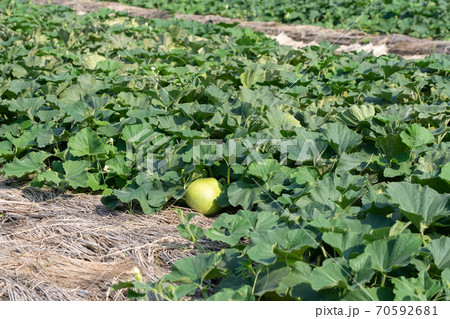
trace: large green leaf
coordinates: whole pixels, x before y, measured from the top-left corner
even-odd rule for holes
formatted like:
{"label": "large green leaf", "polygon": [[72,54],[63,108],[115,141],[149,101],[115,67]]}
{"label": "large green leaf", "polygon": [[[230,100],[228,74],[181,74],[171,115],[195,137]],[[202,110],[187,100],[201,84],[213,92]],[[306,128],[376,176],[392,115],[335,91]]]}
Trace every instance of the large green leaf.
{"label": "large green leaf", "polygon": [[122,132],[122,139],[128,142],[133,143],[137,145],[142,144],[146,142],[154,141],[160,134],[155,134],[148,123],[144,123],[140,124],[129,125],[125,126]]}
{"label": "large green leaf", "polygon": [[382,150],[385,155],[388,162],[389,162],[400,154],[404,152],[408,151],[408,146],[404,144],[400,136],[400,135],[389,134],[385,136],[378,136],[376,145]]}
{"label": "large green leaf", "polygon": [[441,274],[442,282],[446,296],[445,300],[448,301],[450,301],[450,268],[446,268]]}
{"label": "large green leaf", "polygon": [[292,172],[290,176],[290,178],[296,179],[295,180],[295,182],[300,185],[317,180],[319,176],[319,174],[315,168],[304,166],[303,166],[295,168]]}
{"label": "large green leaf", "polygon": [[311,275],[312,288],[317,291],[325,289],[334,288],[347,288],[350,271],[349,267],[344,264],[340,259],[335,260],[327,259],[322,266],[314,268]]}
{"label": "large green leaf", "polygon": [[320,294],[313,290],[311,286],[311,267],[306,263],[301,261],[297,261],[291,265],[291,272],[281,280],[280,286],[278,288],[278,292],[284,293],[290,289],[290,295],[295,298],[300,298],[307,301],[314,300],[318,300],[322,298]]}
{"label": "large green leaf", "polygon": [[267,121],[269,126],[272,130],[289,129],[301,126],[300,122],[291,114],[283,110],[278,106],[273,105],[267,109],[265,113],[265,118]]}
{"label": "large green leaf", "polygon": [[31,186],[42,187],[43,185],[47,185],[58,186],[62,180],[58,174],[57,172],[50,170],[46,170],[36,174],[31,184]]}
{"label": "large green leaf", "polygon": [[344,124],[352,126],[358,126],[361,122],[370,118],[375,115],[375,110],[374,106],[369,104],[370,105],[353,105],[349,108],[343,112],[338,113],[336,116],[338,120]]}
{"label": "large green leaf", "polygon": [[273,159],[267,159],[263,161],[265,162],[252,162],[249,166],[247,171],[248,173],[261,179],[266,182],[282,167],[280,163],[277,160]]}
{"label": "large green leaf", "polygon": [[350,231],[345,233],[327,232],[322,235],[322,240],[331,246],[336,249],[340,256],[344,257],[348,260],[353,253],[359,253],[363,251],[364,247],[361,243],[362,238],[362,233],[352,232]]}
{"label": "large green leaf", "polygon": [[94,109],[84,102],[79,101],[75,103],[67,106],[66,109],[67,113],[76,121],[78,122],[82,122],[88,118],[94,116]]}
{"label": "large green leaf", "polygon": [[160,179],[154,180],[147,180],[146,174],[144,173],[139,175],[130,186],[123,189],[114,189],[114,195],[123,202],[128,203],[132,202],[133,200],[137,200],[141,206],[144,213],[149,214],[155,213],[161,209],[163,204],[164,204],[171,198],[184,191],[183,187],[181,185],[170,182],[165,182]]}
{"label": "large green leaf", "polygon": [[39,152],[32,152],[27,155],[21,159],[14,158],[12,162],[5,164],[2,170],[6,177],[10,177],[14,176],[19,178],[25,175],[34,173],[44,168],[45,167],[44,160],[48,158],[51,154],[41,151]]}
{"label": "large green leaf", "polygon": [[321,204],[330,209],[335,209],[337,205],[345,208],[353,203],[365,193],[365,190],[360,188],[366,183],[365,179],[355,175],[345,174],[343,177],[335,175],[328,176],[323,179],[318,181],[310,191],[308,197],[303,197],[295,204],[300,205],[304,205],[307,198],[312,202]]}
{"label": "large green leaf", "polygon": [[255,84],[264,80],[265,76],[265,72],[264,71],[261,67],[260,65],[249,66],[248,68],[245,72],[240,75],[240,79],[242,84],[245,88],[250,88]]}
{"label": "large green leaf", "polygon": [[22,150],[28,149],[33,147],[37,145],[38,147],[42,148],[48,145],[52,142],[54,135],[52,128],[52,123],[50,122],[43,125],[34,125],[29,128],[22,133],[19,137],[12,140],[12,142],[17,149]]}
{"label": "large green leaf", "polygon": [[12,143],[9,141],[0,141],[0,157],[5,157],[9,155],[12,155],[13,152],[12,147]]}
{"label": "large green leaf", "polygon": [[230,215],[225,213],[221,214],[213,224],[211,228],[206,231],[206,236],[212,240],[225,242],[230,245],[234,245],[238,243],[242,237],[247,236],[251,227],[252,227],[251,222],[247,219],[237,215]]}
{"label": "large green leaf", "polygon": [[105,164],[106,171],[109,171],[114,173],[121,177],[126,178],[130,176],[131,170],[130,166],[129,165],[126,161],[126,160],[125,156],[120,156],[120,155],[106,161]]}
{"label": "large green leaf", "polygon": [[391,202],[399,207],[403,214],[417,227],[422,229],[423,225],[428,226],[441,218],[449,216],[450,212],[449,202],[450,198],[450,195],[446,194],[440,194],[427,186],[423,187],[419,185],[405,182],[400,182],[396,183],[391,183],[388,185],[387,192],[391,198]]}
{"label": "large green leaf", "polygon": [[433,256],[435,264],[441,269],[443,269],[450,268],[450,238],[448,237],[441,237],[443,238],[433,240],[426,246],[431,252]]}
{"label": "large green leaf", "polygon": [[94,54],[91,54],[84,56],[83,61],[83,65],[87,68],[92,69],[96,68],[98,62],[103,61],[107,60],[106,59],[105,57],[100,55],[96,53],[92,53]]}
{"label": "large green leaf", "polygon": [[172,272],[164,276],[164,280],[168,282],[179,283],[202,285],[204,280],[207,276],[217,265],[221,261],[221,257],[219,255],[213,253],[203,254],[197,256],[184,258],[175,262],[172,267]]}
{"label": "large green leaf", "polygon": [[434,138],[433,134],[425,128],[417,124],[411,124],[406,127],[405,131],[401,132],[400,135],[403,143],[413,150],[417,149],[419,147],[433,142]]}
{"label": "large green leaf", "polygon": [[85,128],[80,131],[74,136],[69,139],[68,146],[71,152],[75,156],[87,156],[98,155],[105,152],[105,145],[98,136],[91,128]]}
{"label": "large green leaf", "polygon": [[229,187],[227,191],[228,199],[230,204],[235,207],[240,206],[246,209],[252,209],[253,205],[260,201],[260,197],[263,193],[263,191],[259,185],[255,184],[250,184],[240,181],[232,183]]}
{"label": "large green leaf", "polygon": [[270,267],[263,269],[256,280],[254,294],[258,296],[262,295],[267,292],[272,291],[276,291],[279,286],[282,279],[288,275],[291,271],[289,267],[287,267],[285,263],[278,263]]}
{"label": "large green leaf", "polygon": [[357,146],[362,142],[362,138],[359,134],[340,123],[332,123],[327,125],[323,133],[324,137],[328,142],[331,147],[340,155],[345,152],[349,152]]}
{"label": "large green leaf", "polygon": [[310,230],[297,228],[288,230],[285,228],[278,227],[268,230],[261,230],[251,233],[249,246],[251,251],[258,251],[258,254],[264,253],[265,249],[267,249],[270,257],[270,262],[273,262],[272,257],[275,254],[283,258],[286,256],[297,259],[301,259],[304,252],[309,248],[316,248],[319,244],[314,233]]}
{"label": "large green leaf", "polygon": [[313,132],[310,130],[303,127],[298,127],[294,129],[296,133],[295,140],[291,141],[288,141],[286,149],[284,149],[285,146],[282,142],[279,146],[279,152],[287,152],[287,156],[289,160],[295,161],[296,165],[300,165],[304,162],[311,161],[319,161],[322,155],[328,147],[327,142],[324,141],[322,135],[317,132]]}
{"label": "large green leaf", "polygon": [[148,190],[141,186],[142,187],[133,188],[129,187],[121,190],[116,190],[114,191],[114,195],[121,201],[125,203],[129,203],[133,201],[133,200],[137,200],[141,206],[142,210],[146,213],[148,214],[155,213],[155,210],[151,208],[151,207],[148,203]]}
{"label": "large green leaf", "polygon": [[362,171],[368,167],[372,160],[372,157],[367,154],[358,152],[356,153],[352,153],[350,154],[344,153],[341,155],[335,171],[339,175],[344,175],[355,168],[358,171]]}
{"label": "large green leaf", "polygon": [[268,243],[264,242],[261,242],[255,245],[254,245],[248,249],[247,254],[250,259],[258,263],[265,265],[270,265],[274,263],[277,259],[277,255],[273,252],[275,245],[273,244]]}
{"label": "large green leaf", "polygon": [[396,158],[391,159],[390,166],[386,167],[383,172],[384,177],[392,178],[400,176],[410,175],[412,170],[411,160],[410,162],[409,154],[405,153],[402,153],[395,157]]}
{"label": "large green leaf", "polygon": [[372,269],[372,259],[370,255],[366,254],[362,254],[354,258],[349,260],[350,267],[355,273],[352,281],[355,285],[359,287],[365,283],[370,281],[374,275],[374,271]]}
{"label": "large green leaf", "polygon": [[227,288],[221,290],[208,298],[207,301],[253,301],[255,300],[254,296],[252,292],[252,287],[245,285],[236,290],[235,289]]}
{"label": "large green leaf", "polygon": [[391,271],[392,269],[408,265],[413,257],[419,254],[419,250],[422,244],[422,240],[418,234],[401,234],[394,238],[388,238],[377,240],[368,244],[365,249],[364,253],[371,256],[373,269],[386,273]]}
{"label": "large green leaf", "polygon": [[[250,219],[254,217],[254,223],[253,230],[256,231],[260,231],[269,230],[273,228],[278,225],[279,221],[279,218],[277,214],[273,212],[262,211],[260,212],[248,212],[246,217]],[[239,212],[237,213],[239,214],[243,214],[243,211]],[[250,218],[249,217],[250,214]]]}
{"label": "large green leaf", "polygon": [[45,102],[43,99],[39,98],[27,98],[19,97],[21,98],[11,100],[9,110],[12,111],[17,111],[26,113],[30,119],[33,119],[39,108],[43,106]]}
{"label": "large green leaf", "polygon": [[426,271],[421,271],[417,278],[406,278],[402,276],[398,278],[393,278],[392,282],[394,286],[395,301],[428,301],[433,300],[436,296],[443,288],[442,284],[438,281],[430,278]]}
{"label": "large green leaf", "polygon": [[67,161],[62,164],[65,171],[65,176],[64,178],[72,188],[76,189],[78,187],[87,187],[88,177],[87,171],[90,167],[90,162],[86,161]]}
{"label": "large green leaf", "polygon": [[363,288],[351,291],[340,300],[344,301],[392,301],[394,297],[393,293],[392,288],[380,287],[374,288]]}
{"label": "large green leaf", "polygon": [[206,88],[205,92],[208,96],[214,103],[218,102],[222,103],[227,101],[229,97],[229,96],[218,87],[215,85],[211,85]]}
{"label": "large green leaf", "polygon": [[441,172],[439,176],[443,179],[449,183],[450,183],[450,162],[448,162],[442,167]]}

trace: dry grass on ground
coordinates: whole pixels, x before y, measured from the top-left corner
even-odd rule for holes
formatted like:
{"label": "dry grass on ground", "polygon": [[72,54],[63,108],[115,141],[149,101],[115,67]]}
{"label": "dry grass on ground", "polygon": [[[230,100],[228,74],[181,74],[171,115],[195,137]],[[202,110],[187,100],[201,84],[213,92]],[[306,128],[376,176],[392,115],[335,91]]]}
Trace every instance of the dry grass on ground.
{"label": "dry grass on ground", "polygon": [[[102,205],[99,196],[79,194],[62,194],[54,191],[31,188],[24,185],[11,184],[0,178],[0,300],[125,300],[126,296],[121,292],[109,293],[109,287],[120,279],[124,280],[133,278],[132,267],[139,267],[144,280],[154,280],[166,274],[175,260],[198,253],[191,243],[180,236],[175,228],[180,222],[174,208],[166,209],[155,215],[130,214],[127,210],[117,211],[110,211]],[[206,228],[212,223],[212,219],[201,215],[194,218],[193,223]],[[209,242],[202,242],[205,248],[214,249]]]}

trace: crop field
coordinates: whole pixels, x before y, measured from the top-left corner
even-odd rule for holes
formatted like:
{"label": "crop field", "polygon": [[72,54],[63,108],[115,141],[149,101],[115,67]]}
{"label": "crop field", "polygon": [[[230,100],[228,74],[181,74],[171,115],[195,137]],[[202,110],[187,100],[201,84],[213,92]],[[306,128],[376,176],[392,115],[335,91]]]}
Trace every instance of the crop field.
{"label": "crop field", "polygon": [[[175,261],[169,274],[150,282],[138,272],[134,281],[117,281],[112,290],[126,290],[130,299],[183,300],[401,300],[405,301],[450,300],[450,133],[450,55],[434,54],[423,59],[407,60],[393,54],[376,57],[367,51],[335,54],[336,47],[326,42],[296,50],[249,29],[226,24],[203,24],[194,21],[145,19],[106,9],[82,15],[62,6],[39,6],[26,1],[0,0],[0,176],[35,187],[63,192],[102,195],[102,205],[111,210],[124,206],[133,214],[152,215],[166,208],[181,219],[177,229],[201,253]],[[357,7],[348,5],[351,1],[293,1],[306,10],[293,12],[288,1],[234,1],[224,2],[194,1],[126,1],[133,4],[191,13],[219,13],[235,17],[339,27],[352,23],[370,3],[360,0]],[[380,1],[366,19],[362,19],[354,26],[369,32],[397,32],[437,39],[448,38],[449,1],[392,1]],[[208,179],[215,187],[214,206],[205,195],[188,193],[194,182]],[[191,222],[196,214],[176,207],[188,206],[211,215],[212,227],[203,228]],[[389,13],[403,11],[402,20]],[[0,230],[3,208],[0,200]]]}
{"label": "crop field", "polygon": [[[450,2],[446,0],[437,0],[433,1],[421,0],[412,1],[404,0],[317,0],[313,1],[305,0],[232,0],[226,1],[204,0],[111,0],[142,7],[161,9],[174,13],[199,14],[214,14],[247,20],[274,21],[286,23],[315,25],[328,28],[357,29],[371,33],[397,33],[409,35],[420,38],[450,39]],[[364,12],[364,18],[360,17]]]}

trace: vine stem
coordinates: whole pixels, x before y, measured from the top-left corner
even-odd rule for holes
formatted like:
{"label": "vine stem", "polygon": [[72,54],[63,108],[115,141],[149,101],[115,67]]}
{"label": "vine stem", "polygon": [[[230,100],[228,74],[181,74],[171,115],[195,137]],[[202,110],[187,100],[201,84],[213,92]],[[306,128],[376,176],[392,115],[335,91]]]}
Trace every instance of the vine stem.
{"label": "vine stem", "polygon": [[[190,229],[189,225],[190,224],[186,222],[182,213],[183,212],[179,212],[179,216],[181,217],[182,221],[182,222],[185,226],[188,232],[189,233],[194,244],[199,250],[205,253],[206,253],[210,252],[206,250],[198,243],[197,239]],[[177,211],[179,211],[178,209]]]}
{"label": "vine stem", "polygon": [[258,277],[262,269],[263,268],[259,269],[260,270],[256,273],[254,283],[252,289],[252,294],[254,294],[254,291],[256,287],[256,282],[257,284]]}
{"label": "vine stem", "polygon": [[195,246],[201,251],[205,253],[208,253],[208,251],[203,248],[198,242],[196,238],[193,233],[192,233],[190,229],[189,224],[187,224],[185,223],[186,228],[188,231],[190,235],[192,240],[193,240]]}
{"label": "vine stem", "polygon": [[329,257],[328,256],[324,247],[322,245],[320,246],[322,251],[325,258],[325,259]]}
{"label": "vine stem", "polygon": [[208,166],[208,170],[210,175],[210,177],[214,177],[213,174],[213,172],[211,166]]}
{"label": "vine stem", "polygon": [[383,276],[381,282],[381,286],[384,287],[387,275],[386,273],[383,273]]}

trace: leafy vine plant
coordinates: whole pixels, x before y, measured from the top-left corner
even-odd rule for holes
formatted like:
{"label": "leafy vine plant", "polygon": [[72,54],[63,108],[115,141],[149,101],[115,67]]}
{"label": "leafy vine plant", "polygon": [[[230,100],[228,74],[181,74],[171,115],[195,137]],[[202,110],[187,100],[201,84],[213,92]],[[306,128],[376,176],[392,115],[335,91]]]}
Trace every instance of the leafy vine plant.
{"label": "leafy vine plant", "polygon": [[[450,141],[449,126],[450,80],[449,55],[434,54],[422,59],[406,60],[394,54],[377,57],[365,51],[335,54],[336,47],[327,42],[299,49],[279,45],[276,41],[250,29],[224,24],[203,24],[193,21],[143,19],[105,9],[82,16],[62,6],[40,6],[24,1],[0,0],[0,174],[30,185],[100,195],[104,205],[112,210],[127,204],[131,213],[155,214],[167,207],[180,218],[179,234],[190,242],[193,256],[174,261],[171,272],[153,282],[146,282],[144,271],[133,280],[114,285],[113,289],[127,289],[130,299],[185,300],[449,300],[450,264],[449,257]],[[422,36],[444,38],[441,30],[448,30],[448,19],[429,18],[446,10],[449,1],[427,1],[427,6],[417,8],[424,1],[387,1],[370,19],[362,19],[359,28],[383,33],[389,25],[405,31],[407,20],[412,35],[420,33],[424,23],[431,27]],[[335,10],[323,16],[309,17],[304,11],[292,12],[290,1],[261,1],[261,6],[239,10],[250,2],[232,1],[224,12],[256,15],[272,20],[304,22],[307,18],[325,26],[355,11],[346,0]],[[202,195],[197,212],[215,213],[207,230],[195,225],[193,213],[173,207],[189,206],[189,185],[207,178],[214,192]],[[197,157],[196,142],[222,140],[224,153],[217,157]],[[202,11],[201,3],[213,11],[226,2],[172,2],[186,4],[186,10]],[[380,12],[396,12],[407,5],[409,10],[402,19],[380,20]],[[309,7],[327,6],[334,1],[299,1]],[[214,143],[199,147],[205,154],[218,154]],[[102,28],[124,45],[122,49],[112,42]],[[226,147],[235,142],[231,153]]]}

